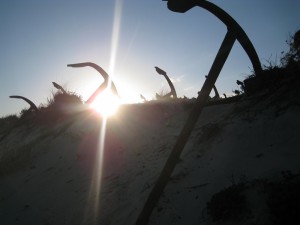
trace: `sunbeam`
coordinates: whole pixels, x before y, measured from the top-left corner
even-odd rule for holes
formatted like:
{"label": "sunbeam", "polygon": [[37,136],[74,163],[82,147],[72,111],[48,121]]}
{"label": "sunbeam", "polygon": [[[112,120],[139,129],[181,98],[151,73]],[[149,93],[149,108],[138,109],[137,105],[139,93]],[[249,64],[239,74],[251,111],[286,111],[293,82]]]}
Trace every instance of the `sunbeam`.
{"label": "sunbeam", "polygon": [[[102,121],[100,130],[97,154],[96,164],[94,168],[94,172],[93,179],[91,183],[90,194],[90,206],[93,206],[94,218],[94,224],[97,224],[98,212],[99,214],[101,183],[103,171],[103,160],[105,145],[105,140],[107,124],[107,115],[104,114],[102,117]],[[112,35],[111,45],[110,60],[109,69],[109,73],[113,78],[114,73],[116,58],[118,46],[119,34],[121,21],[122,7],[122,0],[116,0],[115,2],[114,15]],[[111,85],[111,80],[109,80],[107,89],[110,89]]]}
{"label": "sunbeam", "polygon": [[109,75],[110,73],[113,77],[115,66],[116,56],[117,52],[119,36],[120,26],[121,22],[122,6],[122,0],[116,0],[115,4],[114,19],[112,35],[111,50],[110,58]]}

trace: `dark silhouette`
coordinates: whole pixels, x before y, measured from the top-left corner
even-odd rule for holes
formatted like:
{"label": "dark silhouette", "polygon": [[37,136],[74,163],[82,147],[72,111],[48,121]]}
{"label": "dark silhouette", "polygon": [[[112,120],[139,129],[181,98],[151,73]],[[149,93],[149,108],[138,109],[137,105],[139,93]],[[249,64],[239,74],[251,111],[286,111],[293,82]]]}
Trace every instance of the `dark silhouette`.
{"label": "dark silhouette", "polygon": [[262,68],[256,51],[247,35],[237,22],[228,14],[223,10],[214,4],[204,0],[168,0],[168,7],[171,11],[184,13],[195,6],[200,6],[209,11],[222,21],[227,27],[227,32],[211,68],[199,94],[196,100],[196,102],[169,156],[153,188],[150,193],[142,210],[137,219],[135,225],[144,225],[148,223],[150,216],[160,197],[178,161],[181,153],[208,99],[211,91],[226,61],[235,41],[238,40],[248,55],[255,71],[256,75],[261,76]]}
{"label": "dark silhouette", "polygon": [[33,111],[37,112],[38,110],[37,106],[31,101],[28,99],[22,96],[14,95],[8,97],[13,98],[21,99],[27,102],[30,106],[31,107],[27,110],[32,111]]}
{"label": "dark silhouette", "polygon": [[145,102],[147,101],[145,97],[141,94],[140,95],[141,99]]}
{"label": "dark silhouette", "polygon": [[240,95],[242,93],[238,90],[234,90],[233,92],[237,95]]}
{"label": "dark silhouette", "polygon": [[88,66],[93,68],[97,70],[102,76],[104,79],[104,81],[96,90],[90,97],[87,101],[88,104],[92,103],[98,95],[99,94],[109,86],[109,82],[111,82],[111,89],[114,94],[118,96],[119,96],[115,85],[113,81],[111,81],[109,76],[106,72],[106,71],[96,64],[94,63],[88,62],[83,63],[69,64],[66,66],[71,67],[84,67]]}
{"label": "dark silhouette", "polygon": [[238,80],[236,81],[237,85],[241,86],[241,90],[244,91],[245,87],[243,82]]}
{"label": "dark silhouette", "polygon": [[62,91],[63,94],[67,94],[67,93],[64,89],[63,87],[58,84],[54,82],[52,82],[53,86],[57,89],[61,91]]}
{"label": "dark silhouette", "polygon": [[234,32],[236,38],[244,49],[248,56],[253,66],[256,75],[261,75],[262,70],[260,61],[256,51],[252,43],[247,35],[240,25],[226,12],[220,8],[216,5],[208,1],[204,0],[168,0],[168,6],[169,10],[180,13],[184,13],[194,7],[197,6],[201,7],[207,10],[213,14],[224,23],[227,27],[228,31]]}
{"label": "dark silhouette", "polygon": [[223,94],[226,100],[227,96],[224,92]]}
{"label": "dark silhouette", "polygon": [[156,95],[156,96],[158,99],[163,98],[171,98],[169,97],[177,98],[177,94],[175,88],[173,84],[169,78],[166,72],[158,67],[155,67],[156,70],[158,74],[163,75],[167,81],[170,87],[171,91],[167,94],[163,96],[161,96],[157,94]]}
{"label": "dark silhouette", "polygon": [[300,47],[300,30],[297,31],[297,33],[296,31],[294,35],[293,48],[296,49],[298,52],[299,55]]}
{"label": "dark silhouette", "polygon": [[[213,85],[213,89],[215,93],[215,96],[212,98],[216,99],[219,99],[220,98],[219,94],[215,85]],[[207,74],[205,77],[207,78]]]}

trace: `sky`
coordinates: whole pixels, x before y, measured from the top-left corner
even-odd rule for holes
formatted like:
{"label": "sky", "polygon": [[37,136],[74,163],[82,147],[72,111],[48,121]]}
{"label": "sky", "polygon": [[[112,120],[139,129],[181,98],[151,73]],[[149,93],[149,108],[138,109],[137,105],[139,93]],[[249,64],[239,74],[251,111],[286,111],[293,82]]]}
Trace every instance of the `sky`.
{"label": "sky", "polygon": [[[0,113],[0,117],[18,113],[29,106],[26,102],[8,97],[12,95],[21,95],[30,99],[38,106],[45,104],[55,90],[51,82],[57,82],[69,91],[77,92],[85,101],[104,80],[93,68],[69,68],[66,64],[85,62],[94,62],[108,72],[114,81],[124,103],[141,102],[140,93],[149,100],[155,98],[155,93],[168,92],[169,87],[164,77],[157,74],[153,67],[157,66],[166,71],[173,82],[179,97],[196,97],[203,84],[227,30],[225,25],[212,14],[200,7],[196,7],[183,14],[170,11],[167,7],[167,2],[159,0],[27,0],[0,0]],[[211,2],[222,8],[236,20],[248,35],[254,46],[263,65],[280,63],[281,52],[289,50],[285,41],[300,28],[300,1],[296,0],[239,0],[212,0]],[[242,80],[252,73],[252,64],[238,42],[236,41],[215,85],[220,93],[232,94],[233,90],[237,89],[236,80]]]}

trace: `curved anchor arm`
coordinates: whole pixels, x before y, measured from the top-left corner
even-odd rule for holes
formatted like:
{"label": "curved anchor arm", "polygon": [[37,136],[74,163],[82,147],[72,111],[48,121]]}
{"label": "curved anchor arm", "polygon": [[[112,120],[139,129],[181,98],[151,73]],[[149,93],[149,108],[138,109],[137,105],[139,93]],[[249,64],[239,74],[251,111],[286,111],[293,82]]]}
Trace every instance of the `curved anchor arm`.
{"label": "curved anchor arm", "polygon": [[[71,67],[84,67],[88,66],[93,68],[99,72],[102,76],[104,79],[104,83],[108,84],[109,79],[109,75],[107,73],[103,68],[98,65],[94,63],[88,62],[86,62],[84,63],[69,64],[66,66]],[[118,93],[115,85],[113,81],[111,81],[111,88],[113,92],[117,95],[118,95]]]}
{"label": "curved anchor arm", "polygon": [[67,94],[67,93],[62,86],[61,86],[55,82],[52,82],[53,86],[57,89],[62,91],[64,93],[62,94]]}
{"label": "curved anchor arm", "polygon": [[171,91],[171,92],[166,95],[165,97],[170,97],[172,94],[174,98],[177,98],[177,94],[175,88],[173,84],[169,78],[166,72],[158,67],[155,67],[157,73],[164,76],[168,83],[170,87]]}
{"label": "curved anchor arm", "polygon": [[33,102],[26,98],[22,96],[14,95],[8,97],[13,98],[21,99],[27,102],[30,106],[29,110],[30,109],[31,110],[38,111],[38,108],[37,107]]}
{"label": "curved anchor arm", "polygon": [[[74,67],[76,68],[80,67],[84,67],[88,66],[93,68],[97,70],[102,76],[104,79],[104,81],[96,90],[90,97],[87,101],[87,103],[91,103],[101,91],[102,91],[108,86],[109,82],[109,78],[110,78],[106,71],[101,67],[98,65],[94,63],[88,62],[83,63],[70,64],[66,65],[69,67]],[[118,96],[118,92],[115,85],[113,81],[111,81],[111,89],[114,94]]]}
{"label": "curved anchor arm", "polygon": [[202,7],[207,10],[213,14],[218,18],[226,25],[228,30],[232,30],[236,33],[236,37],[239,42],[244,49],[248,56],[253,66],[256,75],[260,75],[262,71],[261,65],[256,51],[252,43],[249,38],[245,32],[237,22],[227,13],[222,9],[210,2],[205,0],[168,0],[168,7],[171,11],[183,13],[187,11],[196,6]]}

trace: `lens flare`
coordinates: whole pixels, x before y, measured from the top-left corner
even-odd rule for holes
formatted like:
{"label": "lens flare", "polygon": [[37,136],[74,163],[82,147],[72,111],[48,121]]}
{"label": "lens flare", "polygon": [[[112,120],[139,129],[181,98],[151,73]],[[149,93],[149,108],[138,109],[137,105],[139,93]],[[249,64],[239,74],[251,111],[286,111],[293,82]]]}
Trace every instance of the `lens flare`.
{"label": "lens flare", "polygon": [[119,97],[115,95],[108,89],[107,89],[97,96],[95,100],[91,103],[90,107],[100,114],[105,117],[108,117],[114,115],[117,111],[120,105],[120,101]]}
{"label": "lens flare", "polygon": [[[92,104],[91,107],[94,107],[96,111],[100,110],[103,114],[101,126],[100,131],[97,156],[93,179],[91,182],[89,202],[89,206],[93,206],[93,210],[88,211],[93,213],[93,220],[94,224],[98,224],[98,218],[100,212],[99,205],[101,189],[101,183],[103,171],[103,158],[105,146],[105,140],[107,125],[107,116],[112,113],[116,112],[120,104],[118,97],[113,95],[110,91],[111,82],[108,82],[108,86],[106,90],[99,95]],[[120,28],[121,22],[122,4],[122,0],[116,0],[115,2],[113,27],[110,58],[110,63],[109,72],[110,76],[114,75],[115,64],[117,52]]]}

